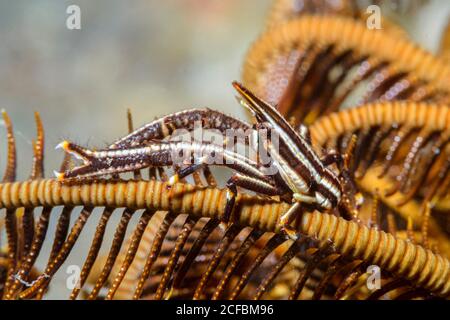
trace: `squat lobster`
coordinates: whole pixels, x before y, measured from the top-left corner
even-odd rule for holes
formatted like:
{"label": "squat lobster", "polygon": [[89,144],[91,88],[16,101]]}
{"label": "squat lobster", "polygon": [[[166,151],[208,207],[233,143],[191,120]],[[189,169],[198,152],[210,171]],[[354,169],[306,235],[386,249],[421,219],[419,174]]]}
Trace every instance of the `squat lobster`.
{"label": "squat lobster", "polygon": [[[172,114],[141,127],[103,150],[93,151],[67,141],[60,143],[56,148],[62,148],[83,161],[83,165],[63,172],[54,172],[59,181],[70,178],[86,178],[132,171],[150,167],[177,166],[174,155],[181,153],[190,155],[169,182],[174,183],[210,163],[211,156],[220,156],[223,162],[211,164],[232,168],[234,173],[227,183],[228,194],[223,220],[230,221],[239,187],[267,196],[289,196],[293,203],[289,210],[281,216],[279,224],[289,237],[298,238],[290,225],[292,219],[300,213],[302,207],[313,210],[330,211],[342,206],[351,210],[349,196],[343,201],[344,185],[348,185],[350,181],[348,173],[343,166],[344,161],[340,155],[332,152],[320,159],[313,149],[308,130],[305,126],[301,126],[298,134],[274,107],[259,98],[238,82],[233,82],[234,87],[240,95],[239,100],[241,104],[251,110],[256,119],[254,126],[216,111],[195,109]],[[267,165],[262,164],[259,158],[255,160],[228,149],[226,144],[220,145],[211,143],[162,141],[178,128],[193,130],[193,124],[195,120],[201,121],[204,129],[216,129],[224,134],[226,130],[233,129],[251,130],[270,157],[270,165],[277,170],[273,175],[267,175]],[[275,132],[280,138],[277,146],[268,138],[261,140],[259,133],[266,129],[272,136]],[[338,175],[327,167],[335,162],[342,172]]]}

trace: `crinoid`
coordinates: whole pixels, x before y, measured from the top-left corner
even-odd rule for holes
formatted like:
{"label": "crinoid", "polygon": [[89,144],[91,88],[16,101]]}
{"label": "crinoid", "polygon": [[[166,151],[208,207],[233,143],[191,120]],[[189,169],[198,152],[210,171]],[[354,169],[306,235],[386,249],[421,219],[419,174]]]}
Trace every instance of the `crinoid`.
{"label": "crinoid", "polygon": [[446,104],[449,100],[450,69],[444,62],[405,39],[400,39],[380,30],[369,30],[363,24],[344,17],[312,16],[305,15],[299,18],[281,24],[269,29],[253,44],[248,53],[243,70],[243,82],[258,95],[269,102],[277,105],[281,113],[288,119],[295,119],[296,123],[301,122],[311,124],[318,115],[335,111],[344,106],[378,101],[407,100]]}
{"label": "crinoid", "polygon": [[[350,136],[358,136],[351,170],[357,175],[356,182],[364,192],[372,195],[402,218],[404,226],[410,219],[416,226],[420,226],[430,205],[444,211],[448,210],[447,206],[449,194],[448,187],[450,176],[449,164],[450,158],[449,145],[449,107],[400,101],[398,102],[369,104],[331,114],[318,119],[311,127],[311,135],[317,146],[333,147],[339,150],[345,147]],[[429,226],[439,240],[441,253],[449,257],[449,244],[443,232],[449,232],[444,223],[441,228],[433,218],[427,217]]]}
{"label": "crinoid", "polygon": [[[247,122],[211,109],[190,109],[161,117],[134,130],[131,115],[128,111],[128,134],[104,147],[92,149],[67,141],[59,145],[66,153],[56,178],[44,178],[44,132],[40,117],[36,114],[37,131],[30,179],[16,182],[18,160],[11,120],[3,113],[7,137],[6,169],[0,187],[0,230],[6,234],[7,245],[0,249],[0,292],[3,299],[42,299],[56,283],[55,276],[80,243],[88,244],[82,258],[76,262],[80,272],[75,285],[66,292],[69,299],[411,299],[448,299],[450,295],[450,249],[448,219],[450,208],[450,68],[446,62],[413,44],[394,27],[381,30],[366,30],[357,9],[346,6],[331,9],[319,6],[298,14],[280,14],[288,1],[276,1],[271,25],[250,49],[243,70],[243,85],[235,82],[239,102],[252,113],[252,122]],[[193,140],[198,125],[209,134],[216,134],[224,139]],[[216,172],[215,166],[226,167],[231,177],[225,181]],[[49,233],[51,221],[57,222],[54,237]],[[380,281],[375,287],[370,284],[374,273]],[[86,234],[88,227],[96,228],[91,237]],[[36,265],[39,257],[45,263],[39,269]],[[101,213],[98,219],[93,219],[94,211]],[[112,241],[105,240],[112,231]]]}
{"label": "crinoid", "polygon": [[[270,28],[290,20],[294,20],[302,15],[313,15],[342,16],[352,18],[362,23],[366,23],[369,14],[367,12],[367,4],[357,3],[363,1],[351,0],[350,1],[344,0],[331,1],[325,0],[276,0],[273,3],[267,19],[267,27]],[[382,28],[389,31],[390,35],[395,35],[401,37],[407,37],[407,32],[384,16],[382,18]]]}
{"label": "crinoid", "polygon": [[[357,137],[352,169],[357,178],[356,182],[366,196],[366,202],[370,198],[381,206],[397,212],[404,220],[399,222],[405,227],[409,218],[417,228],[422,222],[428,204],[446,211],[448,174],[448,133],[445,127],[430,125],[444,120],[447,114],[449,70],[444,61],[419,48],[411,42],[381,30],[368,30],[362,23],[344,17],[316,16],[301,15],[271,28],[262,35],[250,49],[244,67],[243,78],[245,83],[266,99],[277,105],[282,114],[293,122],[313,123],[310,128],[317,147],[343,151],[352,137]],[[424,65],[439,65],[441,76],[428,78],[431,68],[420,70]],[[440,235],[447,229],[445,221],[440,229],[431,217],[432,228]],[[372,105],[335,113],[333,112],[355,104],[368,104]],[[409,102],[376,105],[375,101],[385,102],[405,99]],[[370,218],[371,210],[363,207],[360,211]],[[444,238],[442,250],[447,253],[448,241]],[[335,131],[343,133],[334,136]],[[380,47],[375,43],[384,43]],[[386,46],[393,50],[385,50]],[[434,187],[429,187],[432,181]]]}
{"label": "crinoid", "polygon": [[444,59],[448,62],[446,63],[450,63],[450,21],[449,21],[442,37],[440,49],[440,52],[443,58]]}
{"label": "crinoid", "polygon": [[[419,245],[395,235],[401,232],[385,233],[375,221],[368,226],[326,213],[304,211],[290,219],[290,225],[299,236],[293,239],[285,238],[283,217],[288,210],[289,204],[275,200],[237,194],[232,218],[224,220],[229,225],[222,227],[229,200],[228,192],[210,185],[160,182],[152,175],[150,179],[124,180],[95,180],[84,178],[65,183],[52,180],[32,180],[25,182],[9,182],[1,185],[1,206],[7,209],[6,218],[9,252],[21,252],[21,256],[35,257],[45,238],[46,225],[58,206],[63,206],[47,267],[27,289],[19,279],[27,279],[33,260],[13,258],[9,261],[18,261],[14,267],[8,266],[8,274],[19,275],[6,282],[4,298],[23,298],[42,297],[52,277],[70,253],[95,206],[105,208],[83,268],[82,281],[86,280],[97,257],[106,225],[113,210],[125,207],[109,253],[87,298],[97,298],[101,288],[111,279],[105,298],[110,299],[125,289],[132,298],[149,297],[157,299],[173,297],[214,298],[331,298],[376,298],[389,292],[389,296],[398,298],[448,296],[450,268],[448,260]],[[26,255],[12,226],[19,210],[31,213],[37,207],[43,207],[30,251]],[[383,278],[386,285],[377,293],[370,293],[361,283],[366,276],[365,269],[375,264],[385,270]],[[130,217],[140,209],[144,210],[121,258],[119,254]],[[139,260],[134,261],[147,226],[151,226],[156,232],[151,246]],[[143,266],[139,275],[134,276],[135,282],[121,284],[133,261]],[[83,208],[72,228],[68,232],[67,213],[79,205]],[[195,262],[206,258],[209,263],[196,266]],[[77,296],[79,289],[73,289],[72,298]],[[11,155],[9,163],[14,164],[16,159]],[[432,233],[429,239],[425,237],[424,242],[432,242]],[[424,226],[423,235],[427,236],[428,228]],[[376,212],[372,217],[381,221]],[[7,169],[12,175],[14,166]],[[129,170],[134,171],[137,167],[129,166]],[[112,270],[117,273],[109,278]]]}

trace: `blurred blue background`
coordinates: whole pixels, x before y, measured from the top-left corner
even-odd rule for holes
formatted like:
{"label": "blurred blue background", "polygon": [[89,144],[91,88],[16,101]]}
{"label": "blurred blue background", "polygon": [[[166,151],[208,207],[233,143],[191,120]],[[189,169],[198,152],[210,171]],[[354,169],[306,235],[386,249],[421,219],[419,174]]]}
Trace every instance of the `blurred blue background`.
{"label": "blurred blue background", "polygon": [[[46,130],[47,168],[58,168],[62,153],[53,151],[53,147],[65,137],[83,144],[102,146],[127,132],[125,114],[127,106],[132,109],[137,126],[164,114],[187,108],[207,106],[222,110],[239,111],[230,85],[231,81],[240,77],[240,68],[244,54],[249,45],[262,29],[269,2],[260,0],[244,1],[191,0],[185,1],[129,1],[107,0],[64,1],[56,0],[32,1],[0,1],[0,108],[5,108],[14,122],[20,156],[20,178],[26,178],[29,173],[29,161],[23,161],[31,156],[31,141],[34,137],[33,111],[40,111]],[[75,3],[81,8],[81,30],[67,30],[66,25],[66,7]]]}

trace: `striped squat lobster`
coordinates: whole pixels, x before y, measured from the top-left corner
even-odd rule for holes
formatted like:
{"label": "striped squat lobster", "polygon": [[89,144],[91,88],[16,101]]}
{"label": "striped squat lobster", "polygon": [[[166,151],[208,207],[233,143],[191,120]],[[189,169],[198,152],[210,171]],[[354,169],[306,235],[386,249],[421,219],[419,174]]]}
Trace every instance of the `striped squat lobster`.
{"label": "striped squat lobster", "polygon": [[[292,205],[287,212],[280,217],[279,224],[288,237],[295,239],[299,237],[289,225],[304,209],[331,212],[337,209],[339,214],[352,218],[358,204],[355,187],[348,168],[349,155],[351,151],[351,144],[345,156],[332,151],[320,158],[313,148],[307,126],[300,125],[298,133],[280,114],[275,108],[258,97],[238,82],[233,82],[234,87],[240,95],[237,100],[251,111],[257,121],[252,125],[219,112],[208,109],[194,109],[180,112],[166,116],[147,124],[115,142],[105,149],[94,151],[64,140],[57,146],[81,160],[84,164],[62,172],[54,172],[58,180],[81,179],[110,175],[117,177],[119,173],[134,171],[150,167],[175,166],[176,172],[169,182],[173,183],[212,163],[211,159],[220,156],[221,162],[211,164],[230,168],[235,171],[227,183],[227,201],[222,220],[227,223],[231,220],[238,187],[267,196],[278,196],[292,201]],[[276,169],[274,174],[268,174],[268,165],[261,162],[258,156],[256,160],[228,148],[227,141],[222,144],[162,140],[173,135],[176,129],[193,130],[195,121],[201,121],[202,128],[219,130],[223,135],[228,130],[250,130],[252,134],[247,143],[252,139],[257,139],[258,146],[268,154],[270,167]],[[177,163],[173,155],[190,154],[188,162]],[[339,174],[328,167],[333,164],[337,165]],[[277,144],[270,138],[277,134]],[[266,133],[265,138],[260,138],[262,130]]]}

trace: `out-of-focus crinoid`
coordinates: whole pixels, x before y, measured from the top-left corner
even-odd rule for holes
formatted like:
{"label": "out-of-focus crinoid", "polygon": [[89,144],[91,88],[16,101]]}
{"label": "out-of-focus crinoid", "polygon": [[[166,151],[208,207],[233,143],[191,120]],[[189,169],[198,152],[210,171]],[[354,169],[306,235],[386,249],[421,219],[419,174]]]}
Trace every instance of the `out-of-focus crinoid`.
{"label": "out-of-focus crinoid", "polygon": [[[270,11],[267,23],[268,27],[296,18],[304,14],[311,14],[332,16],[337,15],[351,17],[358,20],[364,21],[373,10],[373,5],[376,5],[380,11],[384,13],[399,12],[403,13],[415,11],[429,1],[425,0],[411,0],[407,1],[399,0],[390,0],[386,1],[382,0],[369,1],[361,0],[274,0]],[[396,25],[383,16],[383,29],[388,29],[389,33],[407,36],[407,32]]]}
{"label": "out-of-focus crinoid", "polygon": [[[75,168],[68,154],[58,171],[61,180],[44,178],[44,135],[40,117],[36,114],[37,131],[30,179],[16,182],[17,157],[12,124],[7,114],[3,113],[8,143],[6,167],[0,187],[0,232],[5,234],[6,242],[0,249],[0,293],[3,299],[42,299],[56,284],[55,275],[80,242],[88,244],[81,260],[76,262],[81,270],[77,285],[62,298],[79,299],[445,299],[450,296],[450,244],[449,240],[450,184],[450,68],[446,62],[410,42],[396,26],[373,31],[364,27],[359,9],[345,5],[331,8],[323,1],[305,1],[313,6],[294,14],[280,14],[292,1],[276,1],[270,26],[251,48],[245,62],[243,80],[251,91],[238,86],[244,95],[240,102],[254,111],[255,121],[251,124],[210,109],[191,109],[157,119],[135,130],[128,112],[128,135],[99,150],[89,150],[66,142],[62,147],[80,157],[84,165]],[[259,163],[232,153],[227,154],[240,162],[230,170],[246,183],[221,187],[223,183],[204,162],[189,166],[172,163],[164,152],[167,140],[178,129],[194,130],[196,120],[206,129],[256,131],[274,126],[281,135],[281,148],[270,153],[280,167],[290,173],[272,180],[261,175]],[[315,184],[305,194],[295,195],[300,179]],[[193,149],[208,148],[223,152],[230,140],[225,139],[223,146],[191,145]],[[369,285],[370,276],[380,271],[380,287]],[[49,234],[49,224],[56,219],[55,236]],[[88,225],[96,229],[91,238],[84,235]],[[279,113],[256,96],[279,107]],[[42,268],[35,267],[38,257],[45,262]],[[93,210],[100,211],[100,219],[92,219]],[[251,135],[239,142],[248,147]],[[105,240],[112,227],[112,242]],[[146,151],[152,158],[138,158]],[[270,193],[280,186],[284,193]],[[114,226],[113,215],[121,216]],[[287,215],[297,203],[295,214]],[[132,172],[131,178],[123,173]]]}
{"label": "out-of-focus crinoid", "polygon": [[243,80],[246,85],[264,99],[278,106],[280,112],[290,119],[308,124],[312,123],[318,115],[335,111],[344,106],[378,101],[407,100],[446,104],[449,100],[450,80],[450,68],[444,62],[405,39],[400,39],[381,30],[370,30],[363,24],[345,17],[311,16],[305,15],[299,18],[281,24],[269,29],[252,45],[247,55],[243,70]]}
{"label": "out-of-focus crinoid", "polygon": [[[365,23],[370,15],[371,10],[367,11],[368,4],[360,3],[364,1],[350,0],[339,0],[335,1],[323,0],[277,0],[273,2],[267,21],[267,27],[270,28],[290,20],[294,20],[302,15],[310,15],[343,16],[355,19],[361,23]],[[382,18],[382,29],[388,30],[391,35],[402,37],[407,37],[407,32],[384,16]]]}
{"label": "out-of-focus crinoid", "polygon": [[444,59],[450,64],[450,20],[447,25],[446,29],[443,34],[441,42],[440,51],[441,54]]}

